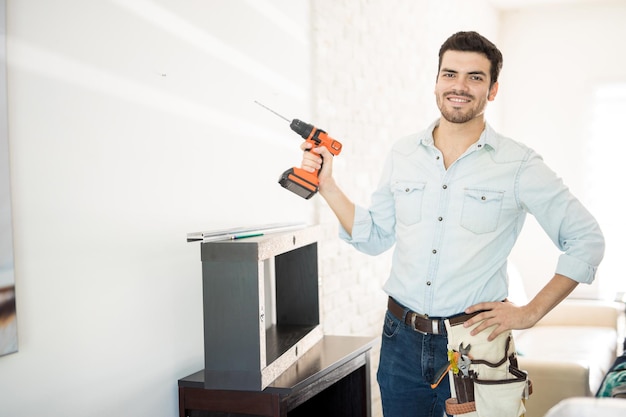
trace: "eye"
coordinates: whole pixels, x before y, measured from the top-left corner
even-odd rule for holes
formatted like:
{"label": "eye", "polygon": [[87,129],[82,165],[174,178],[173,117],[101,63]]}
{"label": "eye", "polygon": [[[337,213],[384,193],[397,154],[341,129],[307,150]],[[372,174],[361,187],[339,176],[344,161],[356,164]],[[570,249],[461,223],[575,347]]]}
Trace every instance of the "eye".
{"label": "eye", "polygon": [[476,81],[483,81],[484,78],[480,75],[472,75],[470,78],[471,80]]}

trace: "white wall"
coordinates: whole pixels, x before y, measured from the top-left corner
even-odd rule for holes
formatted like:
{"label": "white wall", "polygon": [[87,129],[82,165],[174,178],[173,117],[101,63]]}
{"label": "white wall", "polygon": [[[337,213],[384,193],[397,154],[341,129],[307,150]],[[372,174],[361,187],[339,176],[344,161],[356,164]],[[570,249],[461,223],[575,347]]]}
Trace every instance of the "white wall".
{"label": "white wall", "polygon": [[300,162],[299,139],[282,120],[252,103],[257,99],[292,117],[310,118],[310,26],[308,1],[255,1],[21,0],[7,2],[10,164],[12,182],[19,352],[0,358],[0,416],[172,416],[178,413],[177,380],[203,367],[200,245],[186,242],[186,233],[217,228],[287,221],[309,221],[313,206],[277,185],[279,174]]}
{"label": "white wall", "polygon": [[[611,154],[623,155],[625,135],[617,130],[609,148],[598,149],[593,143],[592,108],[594,89],[601,85],[626,82],[626,56],[623,52],[622,40],[626,38],[626,1],[601,0],[546,6],[537,6],[503,12],[500,37],[504,60],[499,98],[502,111],[502,132],[536,149],[572,190],[597,216],[607,237],[607,252],[594,286],[578,286],[577,295],[583,297],[608,295],[616,289],[616,282],[623,283],[622,268],[608,269],[610,264],[620,265],[619,259],[623,256],[621,237],[626,230],[623,218],[602,217],[601,208],[621,206],[621,177],[618,166],[613,167],[615,174],[599,180],[606,191],[593,202],[589,197],[590,190],[586,188],[590,175],[587,159],[591,149],[604,156],[607,164]],[[512,258],[523,276],[530,295],[536,293],[554,273],[558,252],[530,215]]]}

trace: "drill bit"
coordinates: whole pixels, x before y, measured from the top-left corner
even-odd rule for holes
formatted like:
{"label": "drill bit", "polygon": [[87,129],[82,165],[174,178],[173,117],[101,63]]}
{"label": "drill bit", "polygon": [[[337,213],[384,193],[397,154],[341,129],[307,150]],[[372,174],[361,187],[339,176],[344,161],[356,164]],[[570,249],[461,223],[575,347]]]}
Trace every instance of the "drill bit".
{"label": "drill bit", "polygon": [[254,100],[255,103],[262,107],[278,116],[286,121],[291,123],[291,120],[287,119],[287,118],[280,114],[268,107],[258,101]]}

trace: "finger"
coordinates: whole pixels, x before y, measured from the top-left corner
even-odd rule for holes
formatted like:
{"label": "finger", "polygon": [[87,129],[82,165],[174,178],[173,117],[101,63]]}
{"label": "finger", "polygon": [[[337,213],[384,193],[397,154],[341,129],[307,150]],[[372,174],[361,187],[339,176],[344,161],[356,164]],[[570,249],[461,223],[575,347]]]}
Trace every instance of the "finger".
{"label": "finger", "polygon": [[327,158],[332,158],[333,155],[330,152],[325,146],[321,146],[319,147],[310,149],[315,153],[316,153],[320,155],[324,158],[329,159]]}
{"label": "finger", "polygon": [[487,322],[487,320],[483,320],[480,324],[473,329],[472,330],[470,333],[471,336],[475,336],[477,335],[486,329],[490,327],[490,326]]}
{"label": "finger", "polygon": [[488,318],[485,313],[481,313],[464,322],[463,325],[466,328],[472,327],[474,325],[487,319]]}
{"label": "finger", "polygon": [[496,339],[497,337],[498,336],[506,330],[504,327],[500,325],[501,326],[496,326],[496,327],[487,338],[488,341],[492,341]]}
{"label": "finger", "polygon": [[[323,159],[322,160],[322,156],[319,153],[315,152],[304,152],[303,157],[303,159],[309,160],[313,161],[317,163],[321,163]],[[313,151],[316,151],[316,149],[313,149]]]}
{"label": "finger", "polygon": [[473,306],[467,308],[465,312],[467,314],[471,314],[478,313],[473,317],[466,321],[464,324],[465,327],[470,327],[475,324],[480,322],[494,317],[496,308],[498,307],[498,303],[484,302],[486,303],[480,303]]}
{"label": "finger", "polygon": [[497,307],[499,303],[491,302],[483,302],[471,306],[466,309],[465,312],[467,314],[471,314],[478,311],[485,310],[492,310],[496,307]]}
{"label": "finger", "polygon": [[305,156],[302,161],[301,166],[303,169],[309,172],[313,172],[320,169],[322,165],[321,158],[317,157],[318,156],[314,157],[305,155]]}
{"label": "finger", "polygon": [[300,145],[301,150],[306,151],[306,150],[310,150],[313,146],[310,142],[306,141]]}

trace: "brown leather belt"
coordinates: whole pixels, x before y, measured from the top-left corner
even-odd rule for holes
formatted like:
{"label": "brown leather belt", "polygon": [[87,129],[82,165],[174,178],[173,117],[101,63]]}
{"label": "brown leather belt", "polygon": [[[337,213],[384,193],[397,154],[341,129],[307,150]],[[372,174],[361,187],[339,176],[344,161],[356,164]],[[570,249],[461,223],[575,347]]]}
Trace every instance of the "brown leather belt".
{"label": "brown leather belt", "polygon": [[409,310],[395,301],[392,297],[389,297],[388,302],[388,310],[397,318],[406,324],[411,326],[416,331],[425,334],[446,335],[447,333],[444,321],[448,319],[451,325],[457,325],[463,323],[481,312],[481,311],[470,314],[460,314],[447,318],[430,318],[426,315],[420,314]]}

